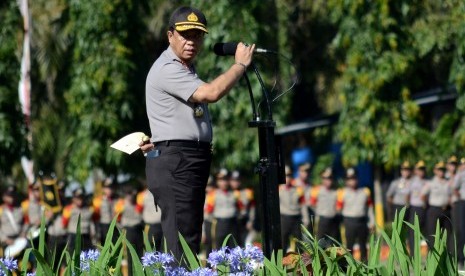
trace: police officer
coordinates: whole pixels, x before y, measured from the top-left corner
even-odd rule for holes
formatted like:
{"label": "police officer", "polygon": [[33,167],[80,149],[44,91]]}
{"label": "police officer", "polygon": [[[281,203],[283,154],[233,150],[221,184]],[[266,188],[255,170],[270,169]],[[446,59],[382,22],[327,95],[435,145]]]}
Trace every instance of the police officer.
{"label": "police officer", "polygon": [[[426,217],[426,205],[422,197],[421,192],[426,182],[426,165],[424,161],[420,159],[415,165],[414,171],[414,175],[411,182],[409,196],[409,222],[413,225],[415,221],[415,217],[419,218],[418,219],[419,225],[420,230],[424,233]],[[409,247],[413,256],[414,244],[414,232],[411,228],[409,231]]]}
{"label": "police officer", "polygon": [[16,187],[12,186],[8,186],[4,192],[2,196],[3,203],[0,209],[0,242],[3,249],[4,249],[8,246],[14,244],[15,240],[21,237],[24,238],[26,235],[26,227],[24,221],[23,211],[19,203],[18,199],[19,196],[17,192]]}
{"label": "police officer", "polygon": [[315,215],[316,213],[318,223],[317,238],[319,239],[328,236],[340,242],[340,220],[336,210],[337,194],[337,190],[334,186],[333,174],[331,168],[327,168],[320,174],[321,180],[321,185],[313,187],[311,191],[310,204],[315,210]]}
{"label": "police officer", "polygon": [[241,176],[239,171],[235,171],[231,172],[230,185],[235,195],[235,197],[239,199],[241,203],[241,209],[238,213],[237,220],[238,245],[245,246],[245,241],[249,230],[251,229],[253,220],[250,212],[253,205],[253,192],[251,188],[242,188],[242,181]]}
{"label": "police officer", "polygon": [[230,187],[228,171],[225,169],[221,169],[216,177],[216,181],[217,189],[210,193],[209,194],[206,200],[206,212],[213,215],[214,221],[212,226],[214,235],[213,238],[213,242],[217,249],[221,248],[226,237],[230,234],[232,235],[227,244],[230,246],[234,246],[234,241],[238,242],[237,229],[237,224],[236,217],[242,208],[240,200]]}
{"label": "police officer", "polygon": [[[410,188],[412,172],[412,168],[410,162],[404,161],[401,165],[400,171],[401,177],[391,182],[387,192],[387,201],[391,207],[391,214],[393,219],[395,214],[400,212],[403,207],[408,207],[408,203]],[[405,218],[408,218],[408,208],[406,211]]]}
{"label": "police officer", "polygon": [[89,206],[85,197],[85,191],[81,188],[75,188],[72,193],[72,203],[64,207],[62,215],[62,225],[67,231],[67,238],[68,248],[71,255],[73,254],[75,247],[77,228],[79,218],[80,216],[81,249],[82,250],[89,250],[92,246],[92,238],[91,236],[92,228],[94,228],[95,216],[93,209],[94,208]]}
{"label": "police officer", "polygon": [[290,167],[286,166],[285,169],[286,182],[279,185],[279,195],[281,219],[281,231],[283,247],[284,252],[288,251],[295,250],[293,245],[291,246],[292,237],[297,239],[301,238],[301,234],[302,214],[307,207],[305,203],[304,191],[304,187],[293,185],[292,174]]}
{"label": "police officer", "polygon": [[[458,163],[458,159],[454,154],[448,158],[446,166],[446,174],[445,176],[452,191],[452,194],[450,200],[450,207],[449,209],[452,226],[452,231],[454,232],[449,233],[450,238],[449,241],[450,242],[449,247],[452,248],[454,247],[452,234],[455,238],[459,236],[461,231],[462,231],[461,226],[461,222],[463,218],[460,213],[458,206],[459,197],[457,195],[454,191],[454,182],[457,171]],[[457,255],[463,254],[458,252]]]}
{"label": "police officer", "polygon": [[[205,256],[208,257],[211,252],[212,252],[213,246],[213,232],[212,234],[213,229],[212,227],[214,219],[212,213],[207,212],[206,204],[205,203],[204,210],[204,220],[202,230],[202,243],[204,247]],[[206,197],[207,199],[211,197],[213,197],[213,195],[209,195],[209,194],[214,192],[216,188],[214,178],[212,175],[210,175],[206,186]]]}
{"label": "police officer", "polygon": [[167,37],[170,45],[155,62],[148,73],[146,84],[146,108],[152,134],[151,140],[154,144],[141,145],[142,150],[147,153],[146,170],[148,185],[163,213],[162,224],[167,243],[168,250],[179,260],[184,255],[178,237],[179,232],[183,235],[193,252],[199,253],[201,240],[203,217],[203,209],[205,201],[205,187],[208,179],[212,156],[212,130],[211,119],[207,104],[216,102],[226,95],[245,73],[252,60],[255,45],[248,46],[239,42],[235,52],[235,59],[230,68],[209,83],[202,81],[197,74],[194,61],[201,48],[205,34],[208,33],[206,17],[200,10],[190,7],[180,7],[174,11],[170,18],[167,33]]}
{"label": "police officer", "polygon": [[[43,204],[41,203],[40,196],[40,183],[41,182],[37,181],[32,184],[29,188],[28,198],[21,203],[21,206],[23,210],[25,223],[26,223],[26,230],[28,234],[29,238],[33,240],[38,237],[38,232],[40,227],[42,214],[44,210]],[[38,244],[35,244],[37,248]]]}
{"label": "police officer", "polygon": [[[51,253],[55,252],[54,266],[54,270],[56,270],[61,253],[65,250],[67,239],[67,233],[66,228],[63,227],[63,223],[62,208],[54,211],[48,207],[45,212],[46,217],[48,222],[47,229],[48,238],[47,242],[47,246]],[[65,184],[63,181],[59,181],[57,186],[58,192],[59,202],[64,202],[64,192]]]}
{"label": "police officer", "polygon": [[455,208],[457,208],[460,217],[459,222],[460,223],[459,227],[460,231],[456,232],[457,244],[457,251],[459,266],[462,267],[464,266],[465,257],[464,256],[463,251],[465,244],[465,221],[463,217],[465,213],[465,158],[461,158],[460,163],[457,174],[455,175],[453,187],[453,191],[458,199]]}
{"label": "police officer", "polygon": [[[99,235],[100,243],[102,246],[105,242],[107,234],[109,230],[110,225],[113,219],[116,215],[115,209],[115,205],[117,201],[116,191],[115,190],[116,186],[113,183],[112,179],[108,178],[103,182],[102,195],[94,198],[93,202],[94,212],[98,218],[99,226]],[[112,241],[114,244],[117,239],[117,233],[116,228],[113,234]]]}
{"label": "police officer", "polygon": [[367,260],[367,247],[366,247],[369,234],[369,230],[374,230],[374,219],[373,204],[370,190],[366,187],[358,187],[358,178],[355,169],[351,168],[346,170],[345,183],[346,186],[338,191],[337,207],[340,211],[343,217],[343,223],[345,230],[346,245],[349,250],[352,250],[357,240],[360,247],[361,258],[362,262]]}
{"label": "police officer", "polygon": [[309,180],[311,164],[307,162],[298,166],[297,176],[293,180],[293,185],[302,187],[304,190],[305,203],[307,204],[307,208],[302,214],[302,220],[305,226],[310,233],[314,233],[314,229],[313,224],[315,215],[313,210],[309,204],[310,198],[311,184]]}
{"label": "police officer", "polygon": [[147,234],[149,241],[153,244],[155,249],[160,252],[162,251],[163,239],[163,233],[161,223],[161,211],[156,207],[154,203],[154,199],[152,194],[147,188],[139,193],[139,197],[143,198],[138,200],[143,202],[142,218],[145,225],[145,231]]}
{"label": "police officer", "polygon": [[[127,184],[124,188],[123,201],[123,208],[120,214],[121,216],[121,225],[125,231],[127,240],[134,248],[140,259],[143,252],[143,224],[142,219],[143,203],[137,189],[131,184]],[[128,258],[128,271],[129,275],[132,275],[132,258],[128,250],[127,254]]]}
{"label": "police officer", "polygon": [[427,182],[422,191],[423,198],[428,205],[428,208],[426,212],[427,238],[429,242],[429,246],[433,246],[434,242],[434,236],[437,222],[439,222],[440,227],[446,230],[449,239],[452,228],[450,221],[450,216],[449,207],[452,191],[446,178],[445,179],[446,167],[445,163],[441,161],[434,166],[434,175],[433,179]]}

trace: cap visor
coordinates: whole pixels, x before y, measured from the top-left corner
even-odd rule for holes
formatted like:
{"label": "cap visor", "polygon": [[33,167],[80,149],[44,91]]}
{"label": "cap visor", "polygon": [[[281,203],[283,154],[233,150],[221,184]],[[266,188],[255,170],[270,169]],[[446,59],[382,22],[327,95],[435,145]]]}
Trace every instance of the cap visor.
{"label": "cap visor", "polygon": [[203,26],[190,24],[187,24],[183,25],[177,25],[175,28],[176,30],[180,32],[189,30],[193,29],[197,29],[202,31],[206,33],[208,33],[208,30]]}

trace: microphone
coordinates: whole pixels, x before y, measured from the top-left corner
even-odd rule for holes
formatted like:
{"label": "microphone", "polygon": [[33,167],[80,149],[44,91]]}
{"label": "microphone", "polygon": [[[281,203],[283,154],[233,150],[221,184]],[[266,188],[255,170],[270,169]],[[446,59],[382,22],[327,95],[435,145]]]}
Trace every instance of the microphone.
{"label": "microphone", "polygon": [[[235,54],[238,43],[236,42],[228,42],[224,43],[220,42],[214,45],[213,50],[216,55],[222,56],[226,56],[230,55],[234,56]],[[259,48],[255,48],[253,53],[272,53],[273,51],[265,49]]]}

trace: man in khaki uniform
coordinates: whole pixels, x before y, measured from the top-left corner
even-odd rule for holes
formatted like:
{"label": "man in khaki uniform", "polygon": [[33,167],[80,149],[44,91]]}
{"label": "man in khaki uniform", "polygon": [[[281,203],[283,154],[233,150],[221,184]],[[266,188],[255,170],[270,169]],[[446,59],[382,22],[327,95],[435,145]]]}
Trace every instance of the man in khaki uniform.
{"label": "man in khaki uniform", "polygon": [[[414,171],[414,175],[411,182],[409,196],[409,214],[408,218],[409,222],[413,225],[415,221],[415,217],[418,217],[419,225],[421,232],[425,234],[426,209],[426,205],[422,197],[421,192],[427,181],[426,176],[426,165],[424,161],[420,159],[415,165]],[[411,255],[413,255],[414,243],[414,231],[411,229],[409,229],[409,246]]]}
{"label": "man in khaki uniform", "polygon": [[217,249],[221,248],[224,240],[230,233],[232,236],[227,243],[230,247],[234,245],[234,240],[238,243],[237,226],[236,217],[242,208],[240,200],[230,188],[229,178],[227,170],[223,169],[217,174],[216,179],[217,189],[209,193],[206,198],[205,210],[207,214],[212,214],[214,221],[212,226],[214,235],[213,242]]}
{"label": "man in khaki uniform", "polygon": [[82,251],[87,250],[92,248],[92,236],[91,238],[92,227],[94,230],[95,215],[92,207],[89,206],[85,197],[85,193],[82,188],[78,188],[73,191],[72,196],[72,203],[64,207],[62,215],[62,225],[67,231],[68,238],[67,239],[69,252],[72,255],[74,251],[77,229],[78,221],[80,216],[81,249]]}
{"label": "man in khaki uniform", "polygon": [[283,247],[283,251],[296,250],[291,246],[292,237],[297,239],[301,238],[301,230],[300,228],[303,223],[303,213],[306,212],[307,205],[305,204],[304,187],[293,185],[292,177],[292,173],[289,167],[287,165],[285,169],[286,179],[286,183],[279,185],[279,195],[281,219],[281,231]]}
{"label": "man in khaki uniform", "polygon": [[163,239],[163,233],[161,223],[161,211],[155,206],[154,202],[154,198],[151,192],[147,188],[139,193],[137,197],[142,197],[137,201],[142,202],[143,206],[142,214],[142,218],[145,225],[145,231],[151,244],[154,245],[154,249],[160,252],[162,251]]}
{"label": "man in khaki uniform", "polygon": [[2,248],[4,249],[8,246],[13,244],[17,238],[24,237],[26,236],[26,227],[24,223],[23,209],[19,205],[18,198],[18,194],[14,186],[7,187],[2,196],[3,203],[0,209],[0,240]]}
{"label": "man in khaki uniform", "polygon": [[347,169],[345,178],[346,186],[338,191],[337,207],[340,211],[343,217],[343,222],[345,229],[346,245],[349,250],[352,250],[357,240],[360,247],[361,258],[362,262],[367,260],[367,243],[370,230],[374,230],[374,219],[373,204],[370,190],[366,187],[358,187],[358,177],[354,168]]}
{"label": "man in khaki uniform", "polygon": [[[403,207],[408,207],[408,203],[411,183],[412,179],[412,168],[410,162],[404,161],[401,165],[400,169],[401,177],[391,182],[387,192],[387,201],[391,207],[391,216],[393,220],[395,215],[395,214],[400,212]],[[408,210],[407,208],[405,218],[408,218]]]}
{"label": "man in khaki uniform", "polygon": [[[101,195],[93,199],[93,206],[95,214],[98,219],[99,225],[98,229],[100,242],[101,246],[105,243],[106,237],[109,230],[110,225],[113,219],[116,215],[115,205],[117,201],[116,192],[116,186],[113,184],[111,179],[106,179],[103,183],[102,191],[102,195]],[[113,234],[112,241],[114,244],[117,239],[117,233],[116,228]]]}
{"label": "man in khaki uniform", "polygon": [[314,208],[318,223],[317,234],[317,238],[320,239],[328,236],[340,242],[340,220],[336,210],[337,194],[337,190],[334,186],[333,174],[331,168],[326,168],[321,174],[321,185],[313,187],[311,191],[310,201],[310,205]]}
{"label": "man in khaki uniform", "polygon": [[249,188],[242,188],[242,179],[239,171],[234,171],[231,173],[230,184],[232,190],[233,190],[235,197],[240,200],[242,209],[238,212],[237,217],[237,223],[238,245],[244,247],[245,243],[248,233],[252,228],[253,219],[251,211],[254,203],[254,199],[253,190]]}
{"label": "man in khaki uniform", "polygon": [[439,222],[440,227],[446,230],[449,238],[452,230],[452,226],[450,222],[450,203],[452,192],[451,187],[445,177],[446,169],[445,163],[441,161],[436,164],[434,168],[434,175],[433,179],[427,182],[422,191],[423,198],[428,205],[427,213],[426,214],[427,238],[429,242],[429,246],[433,247],[436,227],[437,222]]}
{"label": "man in khaki uniform", "polygon": [[456,233],[457,242],[458,258],[459,266],[463,268],[465,259],[463,251],[465,244],[465,219],[462,218],[465,214],[465,158],[461,158],[460,163],[457,174],[455,175],[453,187],[453,192],[458,199],[456,206],[459,215],[462,219],[459,220],[460,225],[459,226],[460,231]]}

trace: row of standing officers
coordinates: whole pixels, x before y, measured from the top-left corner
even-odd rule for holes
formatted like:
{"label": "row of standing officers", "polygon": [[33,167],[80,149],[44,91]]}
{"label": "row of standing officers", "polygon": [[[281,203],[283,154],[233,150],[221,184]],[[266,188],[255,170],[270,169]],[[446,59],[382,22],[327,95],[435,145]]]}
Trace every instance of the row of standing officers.
{"label": "row of standing officers", "polygon": [[[344,178],[344,187],[340,188],[336,187],[332,171],[329,167],[320,173],[321,185],[313,186],[308,183],[310,164],[304,164],[298,167],[297,177],[293,178],[291,170],[286,166],[286,182],[278,186],[281,216],[281,230],[284,251],[294,249],[291,237],[300,238],[302,224],[318,238],[330,237],[340,242],[342,232],[347,249],[352,249],[356,242],[360,245],[361,258],[366,261],[367,255],[366,244],[370,231],[374,230],[375,224],[372,199],[369,188],[359,187],[357,172],[352,168],[347,169]],[[45,210],[49,248],[57,247],[57,252],[61,252],[67,242],[71,251],[76,237],[77,218],[81,216],[82,249],[87,249],[99,242],[103,244],[111,221],[117,214],[119,228],[126,231],[127,238],[134,246],[137,252],[141,254],[143,249],[142,231],[146,231],[150,240],[160,251],[162,244],[161,214],[154,204],[153,195],[146,189],[139,191],[130,187],[124,190],[121,197],[116,196],[115,187],[110,181],[105,181],[103,186],[101,195],[93,198],[91,202],[86,199],[84,191],[80,188],[74,190],[71,200],[59,213]],[[390,184],[386,194],[388,204],[394,213],[404,207],[408,208],[406,218],[411,222],[416,214],[420,223],[420,229],[427,238],[431,238],[437,222],[450,233],[454,233],[460,250],[464,244],[464,220],[460,219],[465,212],[465,159],[458,160],[452,156],[446,163],[438,162],[434,167],[434,178],[426,179],[426,164],[421,160],[413,166],[408,162],[402,163],[400,171],[401,175]],[[236,243],[242,245],[253,243],[260,228],[255,212],[255,201],[252,189],[243,187],[240,174],[236,171],[230,174],[224,168],[208,183],[204,213],[203,244],[207,256],[211,250],[222,247],[225,238],[230,234],[229,245]],[[25,237],[37,230],[44,207],[40,203],[40,181],[30,186],[28,198],[20,203],[16,201],[18,197],[14,187],[9,187],[3,194],[3,203],[0,209],[0,241],[3,249],[13,245],[18,238]],[[410,248],[413,248],[413,232],[409,240]],[[463,262],[463,254],[458,249],[459,261]],[[59,186],[59,191],[63,193],[63,187]]]}

